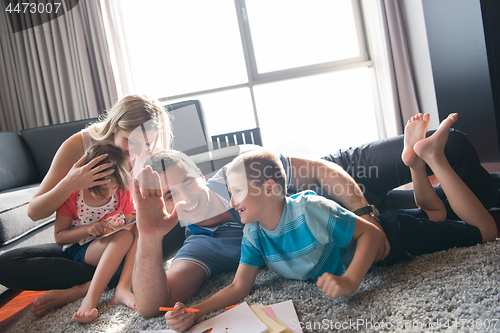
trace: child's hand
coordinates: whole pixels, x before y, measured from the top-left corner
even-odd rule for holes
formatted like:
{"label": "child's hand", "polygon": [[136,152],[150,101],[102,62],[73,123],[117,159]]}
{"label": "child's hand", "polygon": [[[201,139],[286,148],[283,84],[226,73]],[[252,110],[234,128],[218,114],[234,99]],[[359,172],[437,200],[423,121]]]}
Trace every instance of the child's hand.
{"label": "child's hand", "polygon": [[195,314],[191,313],[184,312],[185,305],[183,303],[177,302],[174,307],[177,311],[169,311],[165,313],[166,324],[172,329],[178,332],[182,332],[186,330],[192,326],[194,322],[194,318]]}
{"label": "child's hand", "polygon": [[103,235],[106,231],[106,230],[110,231],[114,231],[115,229],[108,224],[110,223],[101,221],[95,223],[88,226],[88,231],[89,235],[96,237],[99,237]]}
{"label": "child's hand", "polygon": [[358,286],[355,286],[353,282],[349,278],[342,276],[337,276],[330,273],[324,273],[317,281],[317,286],[322,289],[324,293],[333,298],[336,298],[342,295],[347,296],[351,295],[357,290]]}

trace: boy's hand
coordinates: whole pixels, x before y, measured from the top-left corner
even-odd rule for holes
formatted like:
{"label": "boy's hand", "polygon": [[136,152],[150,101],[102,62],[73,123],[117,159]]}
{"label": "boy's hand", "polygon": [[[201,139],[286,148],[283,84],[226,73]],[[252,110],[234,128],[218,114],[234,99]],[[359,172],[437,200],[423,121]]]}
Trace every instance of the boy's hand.
{"label": "boy's hand", "polygon": [[194,322],[195,313],[190,313],[184,312],[185,305],[183,303],[177,302],[174,307],[177,311],[169,311],[165,313],[166,324],[172,329],[178,332],[182,332],[186,330],[192,326]]}
{"label": "boy's hand", "polygon": [[111,226],[110,226],[108,222],[100,221],[99,221],[88,226],[88,234],[95,237],[99,237],[106,233],[107,229],[109,231],[114,231],[115,229]]}
{"label": "boy's hand", "polygon": [[322,289],[323,292],[334,299],[342,295],[347,296],[351,295],[357,290],[358,286],[355,286],[353,281],[346,277],[342,276],[338,276],[325,272],[317,281],[317,286]]}

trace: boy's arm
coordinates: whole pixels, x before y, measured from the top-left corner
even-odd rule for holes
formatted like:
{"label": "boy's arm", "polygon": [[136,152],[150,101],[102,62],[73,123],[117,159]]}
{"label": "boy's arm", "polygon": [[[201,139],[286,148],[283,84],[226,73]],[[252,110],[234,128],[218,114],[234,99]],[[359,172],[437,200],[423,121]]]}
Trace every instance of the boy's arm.
{"label": "boy's arm", "polygon": [[235,304],[240,301],[250,293],[256,278],[259,267],[240,264],[238,268],[232,283],[208,299],[192,307],[201,310],[195,313],[186,313],[181,309],[185,306],[179,302],[175,304],[176,311],[170,311],[165,314],[166,323],[170,328],[179,332],[186,330],[193,325],[194,322],[204,315],[216,310]]}
{"label": "boy's arm", "polygon": [[359,287],[364,277],[375,260],[378,249],[382,240],[382,234],[374,225],[357,216],[353,236],[353,240],[357,240],[356,250],[352,261],[348,268],[343,276],[337,276],[329,273],[325,273],[318,279],[317,284],[329,297],[336,298],[342,295],[348,296],[355,292]]}

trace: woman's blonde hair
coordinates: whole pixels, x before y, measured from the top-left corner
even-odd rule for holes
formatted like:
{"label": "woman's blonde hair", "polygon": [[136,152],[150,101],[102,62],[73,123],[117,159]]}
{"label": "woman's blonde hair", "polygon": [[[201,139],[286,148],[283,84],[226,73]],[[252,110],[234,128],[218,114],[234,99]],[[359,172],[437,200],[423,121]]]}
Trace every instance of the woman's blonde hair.
{"label": "woman's blonde hair", "polygon": [[156,140],[151,146],[151,154],[157,150],[170,148],[173,136],[172,127],[170,117],[165,110],[158,102],[144,95],[132,94],[123,97],[108,111],[101,115],[98,122],[89,126],[89,134],[93,139],[98,141],[111,139],[115,130],[131,131],[142,125],[148,127],[145,129],[155,129],[159,132]]}

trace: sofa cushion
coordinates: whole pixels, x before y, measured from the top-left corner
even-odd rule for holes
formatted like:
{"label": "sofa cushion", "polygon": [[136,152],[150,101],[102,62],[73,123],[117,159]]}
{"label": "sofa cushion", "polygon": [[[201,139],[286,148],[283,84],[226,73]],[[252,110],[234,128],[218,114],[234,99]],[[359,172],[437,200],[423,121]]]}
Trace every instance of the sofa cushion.
{"label": "sofa cushion", "polygon": [[26,129],[21,131],[21,135],[32,153],[38,169],[40,178],[43,179],[48,171],[52,162],[53,157],[63,142],[72,135],[85,128],[90,123],[97,121],[97,118],[75,121],[66,123]]}
{"label": "sofa cushion", "polygon": [[39,174],[33,157],[27,146],[19,134],[10,132],[0,132],[0,192],[6,190],[40,182]]}
{"label": "sofa cushion", "polygon": [[0,192],[0,245],[6,245],[16,240],[30,232],[54,221],[55,217],[55,213],[51,216],[45,219],[33,221],[28,217],[27,212],[28,203],[38,189],[39,184],[37,184]]}

